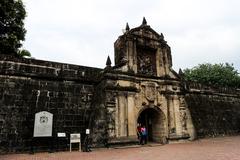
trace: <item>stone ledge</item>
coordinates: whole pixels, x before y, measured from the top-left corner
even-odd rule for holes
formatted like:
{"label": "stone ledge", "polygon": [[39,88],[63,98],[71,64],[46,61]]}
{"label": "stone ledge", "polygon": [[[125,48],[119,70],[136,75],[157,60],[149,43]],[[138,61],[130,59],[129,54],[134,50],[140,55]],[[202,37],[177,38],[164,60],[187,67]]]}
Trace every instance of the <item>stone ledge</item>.
{"label": "stone ledge", "polygon": [[170,134],[168,138],[168,140],[177,140],[186,139],[190,138],[190,135],[189,134],[179,135],[174,134]]}
{"label": "stone ledge", "polygon": [[139,143],[139,139],[138,141],[137,137],[133,136],[135,137],[125,137],[113,138],[109,140],[108,144],[111,146],[126,145],[134,144],[138,144]]}

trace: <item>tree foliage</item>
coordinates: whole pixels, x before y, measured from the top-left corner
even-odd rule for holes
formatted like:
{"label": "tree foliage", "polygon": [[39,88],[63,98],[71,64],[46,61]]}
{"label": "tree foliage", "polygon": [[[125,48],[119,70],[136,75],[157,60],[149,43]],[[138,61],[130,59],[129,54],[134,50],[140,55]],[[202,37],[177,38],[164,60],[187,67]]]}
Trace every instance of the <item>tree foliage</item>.
{"label": "tree foliage", "polygon": [[22,41],[25,39],[25,35],[26,31],[24,27],[24,21],[23,21],[26,16],[26,13],[22,0],[1,0],[0,5],[0,54],[17,55],[19,56],[18,52],[22,52],[18,49],[22,46]]}
{"label": "tree foliage", "polygon": [[236,87],[240,88],[240,76],[236,69],[233,66],[233,64],[226,63],[224,64],[211,64],[208,63],[204,64],[199,64],[198,66],[194,67],[191,69],[186,69],[183,71],[185,79],[187,80],[200,82],[201,83],[213,85],[224,86]]}
{"label": "tree foliage", "polygon": [[23,49],[18,51],[18,55],[21,57],[31,57],[31,53],[27,50]]}

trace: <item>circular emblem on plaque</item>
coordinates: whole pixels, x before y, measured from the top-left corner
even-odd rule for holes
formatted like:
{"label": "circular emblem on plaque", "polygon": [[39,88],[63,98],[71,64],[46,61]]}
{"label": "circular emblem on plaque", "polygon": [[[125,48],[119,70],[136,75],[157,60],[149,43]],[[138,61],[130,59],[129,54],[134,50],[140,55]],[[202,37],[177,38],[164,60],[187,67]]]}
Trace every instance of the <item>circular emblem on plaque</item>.
{"label": "circular emblem on plaque", "polygon": [[48,117],[46,116],[41,116],[40,119],[40,124],[46,124],[48,121]]}

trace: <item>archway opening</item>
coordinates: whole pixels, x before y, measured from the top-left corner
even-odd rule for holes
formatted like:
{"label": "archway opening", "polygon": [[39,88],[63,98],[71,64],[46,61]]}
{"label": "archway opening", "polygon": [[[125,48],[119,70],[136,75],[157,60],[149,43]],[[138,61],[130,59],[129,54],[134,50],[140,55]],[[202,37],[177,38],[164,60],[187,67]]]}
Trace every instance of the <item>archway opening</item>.
{"label": "archway opening", "polygon": [[164,114],[160,111],[153,108],[145,108],[140,114],[137,120],[138,123],[145,126],[148,132],[148,136],[147,137],[148,141],[153,142],[162,142],[163,139],[162,139],[165,135],[165,127],[164,122],[165,118]]}

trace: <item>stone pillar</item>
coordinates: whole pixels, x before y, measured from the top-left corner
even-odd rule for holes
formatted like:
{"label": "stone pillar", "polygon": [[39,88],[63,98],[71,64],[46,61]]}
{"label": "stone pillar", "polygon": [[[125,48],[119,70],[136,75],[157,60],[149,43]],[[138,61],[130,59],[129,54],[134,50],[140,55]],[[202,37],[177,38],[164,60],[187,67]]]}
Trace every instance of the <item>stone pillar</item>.
{"label": "stone pillar", "polygon": [[164,64],[164,75],[168,75],[169,73],[169,62],[167,54],[168,54],[167,51],[167,50],[165,47],[163,50],[163,57],[165,61]]}
{"label": "stone pillar", "polygon": [[157,76],[160,76],[160,60],[161,62],[160,57],[160,49],[158,48],[156,52],[156,72]]}
{"label": "stone pillar", "polygon": [[134,107],[135,107],[134,98],[134,94],[128,94],[128,136],[136,136],[136,127]]}
{"label": "stone pillar", "polygon": [[167,98],[168,110],[168,119],[169,129],[169,133],[172,134],[176,132],[175,119],[175,112],[174,108],[175,109],[174,107],[173,98],[172,96],[168,96]]}
{"label": "stone pillar", "polygon": [[131,41],[127,41],[126,46],[127,50],[127,54],[128,58],[127,57],[128,61],[128,65],[130,70],[134,69],[133,68],[133,45]]}
{"label": "stone pillar", "polygon": [[190,140],[193,140],[197,138],[196,131],[192,121],[192,118],[190,112],[188,108],[188,106],[186,106],[186,110],[187,122],[186,121],[187,125],[187,130],[190,137]]}
{"label": "stone pillar", "polygon": [[173,99],[174,110],[175,114],[174,113],[175,117],[175,123],[176,131],[176,135],[180,135],[178,136],[182,135],[182,123],[180,118],[179,101],[178,96],[175,95]]}
{"label": "stone pillar", "polygon": [[156,66],[157,76],[159,76],[159,77],[164,75],[165,74],[164,71],[163,57],[163,53],[162,49],[158,48],[156,54]]}
{"label": "stone pillar", "polygon": [[118,134],[120,137],[128,135],[127,134],[127,112],[126,114],[127,110],[127,99],[125,95],[123,94],[121,94],[118,99],[119,99],[118,103],[119,107],[118,116],[119,114],[119,134]]}
{"label": "stone pillar", "polygon": [[115,116],[116,114],[115,121],[115,129],[116,137],[119,137],[120,133],[119,127],[120,129],[119,125],[120,127],[120,110],[119,97],[117,97],[116,106],[116,112]]}
{"label": "stone pillar", "polygon": [[126,46],[127,44],[127,50],[128,64],[128,68],[133,71],[135,72],[133,73],[137,73],[137,57],[136,44],[132,41],[127,41]]}
{"label": "stone pillar", "polygon": [[133,60],[133,69],[134,73],[137,73],[137,61],[138,63],[137,56],[137,51],[136,42],[134,41],[132,41],[132,50],[133,58],[132,56]]}
{"label": "stone pillar", "polygon": [[165,130],[162,132],[164,133],[163,136],[166,136],[168,138],[170,131],[169,133],[170,128],[169,121],[170,123],[169,119],[169,115],[168,110],[169,112],[168,104],[168,100],[164,95],[160,95],[161,97],[161,101],[159,103],[161,104],[160,108],[162,111],[166,119],[162,122],[160,123],[165,123],[164,126],[165,126]]}

